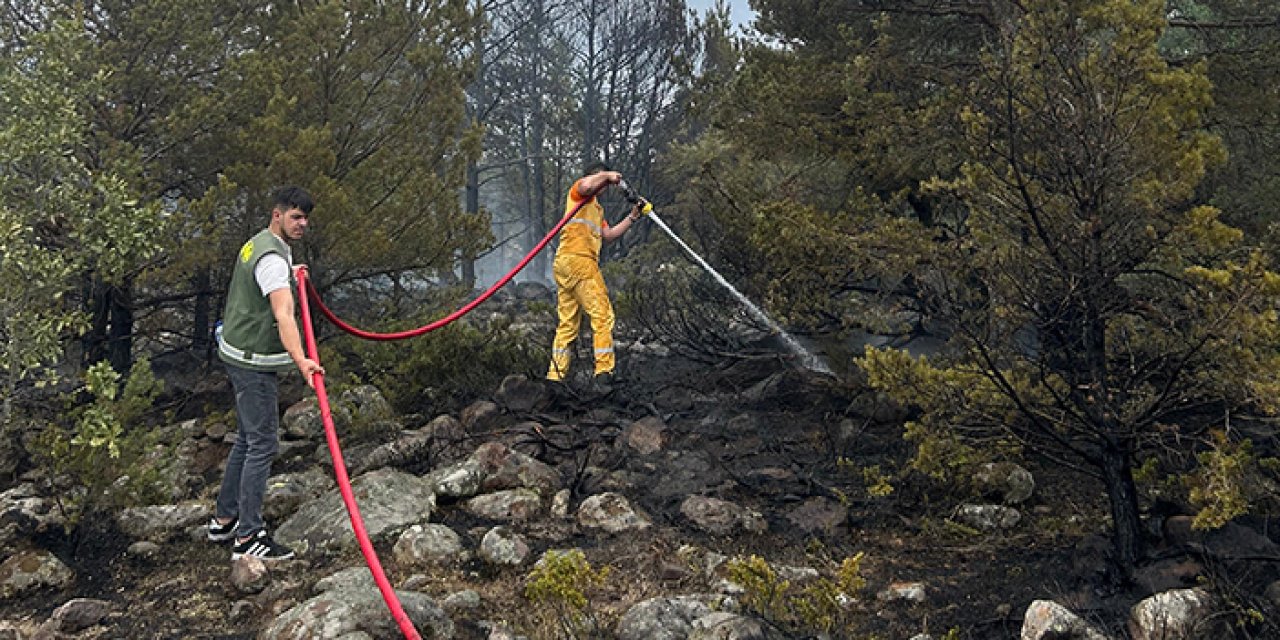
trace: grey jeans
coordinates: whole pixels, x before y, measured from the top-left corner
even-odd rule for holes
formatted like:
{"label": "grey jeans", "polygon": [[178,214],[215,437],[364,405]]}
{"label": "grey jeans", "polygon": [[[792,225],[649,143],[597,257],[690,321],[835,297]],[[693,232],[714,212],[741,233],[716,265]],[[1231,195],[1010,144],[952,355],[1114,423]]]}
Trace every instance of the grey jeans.
{"label": "grey jeans", "polygon": [[262,509],[268,479],[272,463],[279,449],[278,438],[279,412],[278,405],[278,379],[276,373],[255,371],[228,364],[227,369],[235,394],[237,425],[237,436],[228,456],[224,476],[216,504],[216,516],[221,517],[239,517],[235,535],[242,538],[249,536],[264,528]]}

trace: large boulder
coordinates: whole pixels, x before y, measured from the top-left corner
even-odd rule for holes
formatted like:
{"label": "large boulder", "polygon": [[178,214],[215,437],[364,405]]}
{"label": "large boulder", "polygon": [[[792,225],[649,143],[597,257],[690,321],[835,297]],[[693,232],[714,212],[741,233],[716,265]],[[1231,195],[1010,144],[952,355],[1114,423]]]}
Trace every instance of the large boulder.
{"label": "large boulder", "polygon": [[[398,626],[367,568],[355,567],[326,578],[317,584],[322,593],[285,611],[259,636],[259,640],[336,640],[360,637],[385,638],[402,637]],[[398,590],[396,596],[409,620],[424,638],[443,640],[453,638],[455,634],[454,624],[430,596],[414,591]]]}
{"label": "large boulder", "polygon": [[1026,610],[1019,640],[1110,640],[1106,635],[1095,629],[1072,611],[1055,602],[1047,600],[1036,600],[1031,603]]}
{"label": "large boulder", "polygon": [[[435,496],[430,483],[414,475],[388,469],[383,469],[358,477],[352,483],[352,492],[370,538],[397,533],[411,525],[427,521],[435,507]],[[304,505],[275,531],[275,538],[299,550],[340,551],[354,548],[356,543],[346,506],[339,492],[335,490]]]}
{"label": "large boulder", "polygon": [[1230,638],[1230,628],[1217,613],[1218,603],[1210,594],[1201,589],[1177,589],[1156,594],[1141,601],[1132,608],[1128,628],[1132,640],[1163,640],[1173,638]]}
{"label": "large boulder", "polygon": [[76,577],[70,568],[54,555],[44,550],[28,550],[19,552],[7,558],[0,566],[0,598],[9,598],[23,596],[46,588],[59,589],[67,587]]}
{"label": "large boulder", "polygon": [[663,597],[655,598],[641,602],[631,607],[621,618],[617,627],[617,636],[619,640],[686,640],[692,631],[694,622],[711,613],[712,609],[703,599],[689,596],[667,598]]}
{"label": "large boulder", "polygon": [[551,399],[551,393],[544,383],[540,381],[531,381],[525,375],[513,374],[505,377],[502,381],[496,393],[497,402],[503,406],[509,411],[517,413],[525,413],[544,408]]}
{"label": "large boulder", "polygon": [[975,491],[985,499],[997,501],[1005,505],[1018,505],[1031,497],[1035,489],[1035,481],[1033,475],[1026,469],[1012,462],[1000,462],[982,464],[971,476]]}

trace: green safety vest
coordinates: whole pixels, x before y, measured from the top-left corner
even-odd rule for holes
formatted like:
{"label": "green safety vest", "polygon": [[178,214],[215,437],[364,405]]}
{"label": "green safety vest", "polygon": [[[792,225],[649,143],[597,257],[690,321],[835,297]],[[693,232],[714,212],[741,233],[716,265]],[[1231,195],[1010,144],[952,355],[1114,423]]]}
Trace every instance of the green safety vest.
{"label": "green safety vest", "polygon": [[290,247],[268,230],[263,230],[245,243],[240,249],[228,290],[223,320],[217,332],[218,354],[223,361],[243,368],[260,371],[287,371],[294,366],[291,356],[285,351],[268,297],[263,295],[254,275],[257,262],[267,253],[277,253],[291,262]]}

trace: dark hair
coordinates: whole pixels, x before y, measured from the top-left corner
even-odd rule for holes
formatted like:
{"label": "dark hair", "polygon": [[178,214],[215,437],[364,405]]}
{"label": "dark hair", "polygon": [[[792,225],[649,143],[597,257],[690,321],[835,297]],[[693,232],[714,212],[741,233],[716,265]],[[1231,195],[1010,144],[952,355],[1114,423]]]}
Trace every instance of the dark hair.
{"label": "dark hair", "polygon": [[286,211],[295,208],[309,215],[314,207],[314,203],[310,194],[302,188],[294,186],[282,188],[276,191],[273,196],[273,207],[282,209]]}
{"label": "dark hair", "polygon": [[612,171],[611,167],[602,161],[595,161],[587,164],[584,169],[583,177],[606,171]]}

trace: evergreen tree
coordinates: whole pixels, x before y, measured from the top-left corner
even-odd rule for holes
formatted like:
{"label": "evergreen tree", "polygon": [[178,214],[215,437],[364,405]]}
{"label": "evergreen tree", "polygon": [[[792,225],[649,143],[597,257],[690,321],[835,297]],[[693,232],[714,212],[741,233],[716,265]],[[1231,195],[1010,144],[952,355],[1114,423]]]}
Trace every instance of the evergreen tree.
{"label": "evergreen tree", "polygon": [[[1210,427],[1225,428],[1220,416],[1245,407],[1273,411],[1278,330],[1274,310],[1280,285],[1263,252],[1244,244],[1241,232],[1220,222],[1216,208],[1196,203],[1195,190],[1208,168],[1224,161],[1221,142],[1203,128],[1212,90],[1202,66],[1171,67],[1156,47],[1166,25],[1162,1],[1077,0],[1031,2],[989,53],[967,91],[968,106],[959,114],[966,131],[965,162],[956,178],[932,185],[962,201],[967,215],[955,233],[935,234],[930,242],[902,245],[898,255],[912,264],[926,316],[950,330],[950,350],[935,362],[897,352],[869,350],[861,362],[874,386],[923,411],[907,428],[918,448],[916,467],[944,478],[963,462],[1022,448],[1070,465],[1078,464],[1103,481],[1110,503],[1117,578],[1123,579],[1145,552],[1134,467],[1172,440],[1194,441]],[[1227,499],[1242,487],[1219,487],[1217,499]]]}
{"label": "evergreen tree", "polygon": [[80,277],[87,272],[106,283],[120,282],[132,267],[157,251],[153,234],[162,222],[158,206],[140,205],[136,186],[127,179],[133,173],[127,161],[108,162],[104,171],[95,167],[90,152],[93,142],[87,107],[103,88],[106,74],[92,54],[92,44],[79,27],[82,15],[55,21],[29,39],[6,50],[0,72],[0,370],[5,384],[0,422],[7,426],[32,390],[31,384],[57,380],[67,344],[87,329],[87,315],[74,303]]}
{"label": "evergreen tree", "polygon": [[[917,447],[914,467],[951,483],[979,460],[1029,453],[1098,476],[1108,491],[1120,579],[1144,553],[1135,466],[1143,479],[1181,473],[1204,526],[1220,523],[1248,505],[1247,473],[1208,488],[1213,469],[1249,458],[1248,446],[1221,416],[1254,410],[1273,411],[1276,278],[1253,238],[1223,223],[1203,190],[1205,176],[1226,158],[1209,118],[1214,100],[1206,66],[1182,59],[1169,62],[1165,3],[1093,0],[1019,3],[818,3],[805,12],[782,0],[761,0],[756,24],[770,43],[747,46],[740,72],[714,100],[716,117],[704,136],[678,153],[687,238],[702,239],[707,254],[777,317],[831,331],[850,329],[909,337],[928,332],[949,340],[941,355],[919,360],[897,351],[871,351],[858,361],[874,385],[922,413],[906,430]],[[1242,8],[1232,19],[1249,23]]]}

